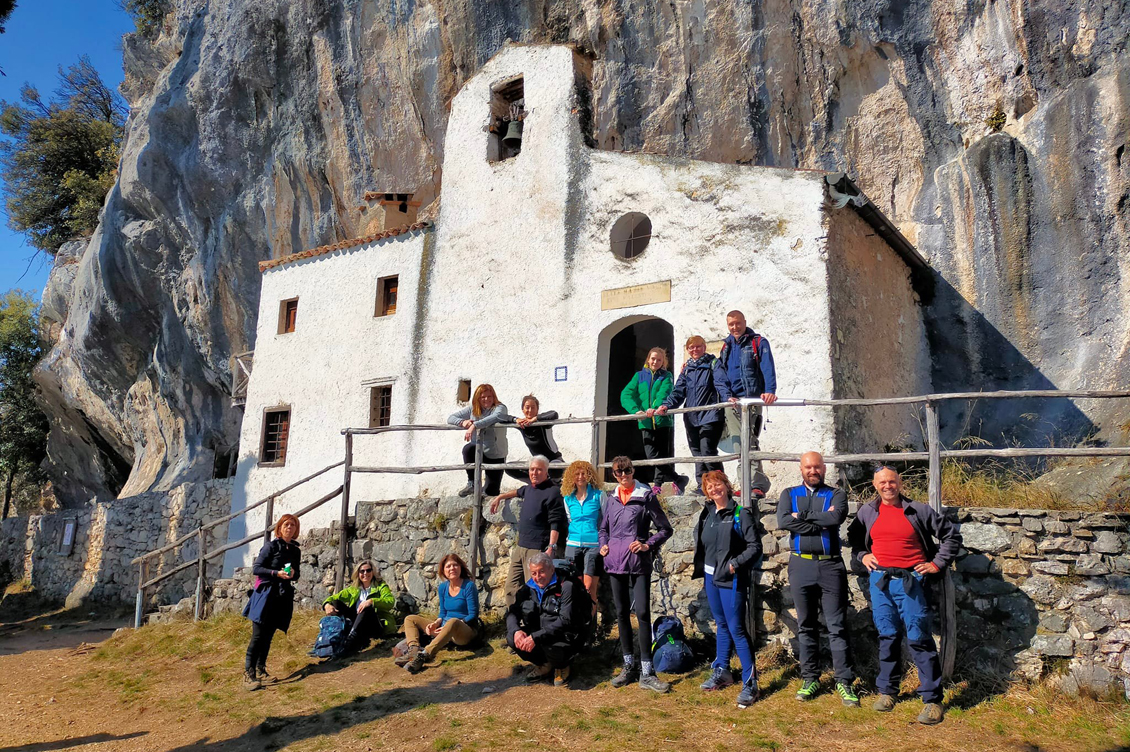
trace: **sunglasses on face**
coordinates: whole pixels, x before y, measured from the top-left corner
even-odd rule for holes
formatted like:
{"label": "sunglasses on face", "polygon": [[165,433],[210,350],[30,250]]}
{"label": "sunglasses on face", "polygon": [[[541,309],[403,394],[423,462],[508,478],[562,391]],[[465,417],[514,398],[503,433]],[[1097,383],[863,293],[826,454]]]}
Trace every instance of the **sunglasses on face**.
{"label": "sunglasses on face", "polygon": [[368,568],[364,568],[359,570],[359,574],[369,574],[373,573],[373,570]]}
{"label": "sunglasses on face", "polygon": [[618,470],[614,471],[614,475],[623,476],[628,476],[634,474],[634,469],[628,468],[629,469]]}

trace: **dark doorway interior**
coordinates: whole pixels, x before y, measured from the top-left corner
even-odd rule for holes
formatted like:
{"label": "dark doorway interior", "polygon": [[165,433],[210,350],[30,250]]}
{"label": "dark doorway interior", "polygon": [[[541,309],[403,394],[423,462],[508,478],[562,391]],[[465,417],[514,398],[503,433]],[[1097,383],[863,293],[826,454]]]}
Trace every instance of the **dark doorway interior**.
{"label": "dark doorway interior", "polygon": [[[608,415],[624,415],[628,412],[622,407],[620,395],[634,374],[642,368],[648,351],[653,347],[662,347],[666,349],[669,362],[673,353],[673,327],[662,319],[649,319],[630,325],[614,336],[611,341],[608,361]],[[607,423],[605,436],[603,461],[607,462],[619,455],[625,455],[635,460],[644,458],[642,439],[637,423],[632,420]],[[653,475],[653,468],[640,468],[636,476],[643,482],[650,482]],[[605,471],[605,480],[612,481],[611,469]]]}

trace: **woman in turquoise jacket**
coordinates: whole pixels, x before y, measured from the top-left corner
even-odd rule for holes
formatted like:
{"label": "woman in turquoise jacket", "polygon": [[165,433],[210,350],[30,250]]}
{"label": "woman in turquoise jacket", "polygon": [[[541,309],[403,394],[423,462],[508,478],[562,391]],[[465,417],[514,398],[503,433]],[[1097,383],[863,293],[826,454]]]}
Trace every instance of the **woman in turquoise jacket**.
{"label": "woman in turquoise jacket", "polygon": [[342,653],[364,649],[370,639],[391,635],[398,631],[395,619],[395,598],[389,587],[377,574],[373,561],[365,560],[356,565],[351,584],[326,599],[323,605],[326,614],[343,616],[351,625]]}
{"label": "woman in turquoise jacket", "polygon": [[[667,367],[667,356],[664,348],[656,347],[649,351],[644,367],[635,375],[621,393],[621,403],[624,409],[640,416],[638,423],[642,435],[645,457],[650,460],[672,456],[674,417],[667,415],[646,415],[648,410],[660,407],[673,389],[674,381]],[[687,477],[676,474],[673,464],[656,465],[653,481],[658,487],[668,480],[676,485],[677,493],[682,493],[689,481]]]}

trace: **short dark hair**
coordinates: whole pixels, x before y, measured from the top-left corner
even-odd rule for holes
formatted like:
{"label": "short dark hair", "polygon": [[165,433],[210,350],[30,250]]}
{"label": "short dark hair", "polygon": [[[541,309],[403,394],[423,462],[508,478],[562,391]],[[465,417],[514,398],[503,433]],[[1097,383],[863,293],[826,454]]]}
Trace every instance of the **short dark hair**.
{"label": "short dark hair", "polygon": [[635,469],[630,458],[626,456],[617,456],[612,461],[612,467],[614,473],[628,469]]}

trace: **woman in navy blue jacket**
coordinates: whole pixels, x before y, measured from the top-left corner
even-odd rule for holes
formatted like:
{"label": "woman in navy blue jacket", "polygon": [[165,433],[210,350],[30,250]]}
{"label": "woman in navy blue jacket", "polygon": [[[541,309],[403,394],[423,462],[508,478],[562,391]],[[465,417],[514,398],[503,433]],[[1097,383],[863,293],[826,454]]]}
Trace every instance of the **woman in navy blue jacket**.
{"label": "woman in navy blue jacket", "polygon": [[245,657],[245,685],[250,690],[260,689],[262,681],[271,679],[264,668],[275,630],[287,631],[293,614],[294,584],[300,577],[300,546],[295,542],[300,530],[299,519],[293,515],[287,514],[282,516],[276,526],[277,537],[265,543],[254,562],[255,587],[242,615],[252,620],[252,634]]}
{"label": "woman in navy blue jacket", "polygon": [[[688,357],[672,391],[658,408],[647,413],[665,415],[669,409],[682,406],[697,407],[721,402],[714,380],[719,363],[715,356],[706,352],[706,342],[701,336],[695,335],[687,340],[685,347]],[[683,415],[686,434],[691,453],[696,457],[717,457],[717,447],[725,425],[725,417],[722,409],[686,413]],[[724,469],[721,463],[701,462],[695,464],[695,473],[698,486],[692,495],[703,495],[702,479],[705,472]]]}

